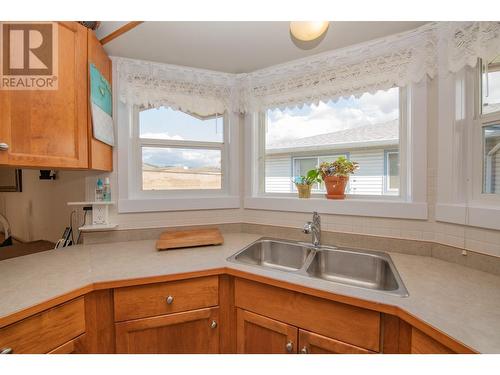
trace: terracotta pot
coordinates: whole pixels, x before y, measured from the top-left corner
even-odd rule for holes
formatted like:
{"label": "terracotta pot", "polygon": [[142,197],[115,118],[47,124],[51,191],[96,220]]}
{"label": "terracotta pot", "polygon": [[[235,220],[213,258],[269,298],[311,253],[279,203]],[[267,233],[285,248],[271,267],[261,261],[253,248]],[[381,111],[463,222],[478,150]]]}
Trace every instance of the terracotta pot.
{"label": "terracotta pot", "polygon": [[296,184],[296,185],[298,192],[298,197],[301,198],[310,198],[311,194],[311,189],[312,185],[302,184]]}
{"label": "terracotta pot", "polygon": [[329,176],[323,178],[327,191],[326,199],[345,199],[345,188],[349,179],[349,176]]}

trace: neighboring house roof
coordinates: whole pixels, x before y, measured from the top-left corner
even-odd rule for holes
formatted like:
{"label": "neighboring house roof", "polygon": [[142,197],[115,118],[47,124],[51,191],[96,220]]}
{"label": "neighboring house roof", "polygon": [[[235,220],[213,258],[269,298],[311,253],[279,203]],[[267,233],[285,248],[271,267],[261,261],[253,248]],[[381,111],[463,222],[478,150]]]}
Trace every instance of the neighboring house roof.
{"label": "neighboring house roof", "polygon": [[269,145],[266,151],[271,154],[299,152],[301,151],[346,149],[381,146],[391,146],[399,144],[399,120],[394,120],[384,123],[372,124],[344,130],[292,140]]}
{"label": "neighboring house roof", "polygon": [[500,103],[489,103],[484,107],[487,108],[489,114],[490,113],[500,111]]}

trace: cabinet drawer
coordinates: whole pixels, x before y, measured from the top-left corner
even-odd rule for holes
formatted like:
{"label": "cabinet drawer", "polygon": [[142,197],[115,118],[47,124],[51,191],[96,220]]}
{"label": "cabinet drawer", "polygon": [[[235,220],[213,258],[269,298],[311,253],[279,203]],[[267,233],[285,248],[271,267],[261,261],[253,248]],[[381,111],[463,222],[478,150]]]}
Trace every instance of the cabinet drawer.
{"label": "cabinet drawer", "polygon": [[0,348],[12,348],[13,353],[24,353],[37,354],[46,353],[66,343],[85,332],[84,298],[82,297],[53,308],[8,326],[0,330]]}
{"label": "cabinet drawer", "polygon": [[115,321],[121,321],[160,315],[214,306],[218,305],[218,276],[211,276],[186,280],[152,284],[141,286],[128,287],[115,289],[114,294]]}
{"label": "cabinet drawer", "polygon": [[377,352],[380,348],[380,313],[373,311],[300,293],[241,279],[235,279],[235,305],[239,307],[295,326],[322,335],[342,341],[346,343]]}

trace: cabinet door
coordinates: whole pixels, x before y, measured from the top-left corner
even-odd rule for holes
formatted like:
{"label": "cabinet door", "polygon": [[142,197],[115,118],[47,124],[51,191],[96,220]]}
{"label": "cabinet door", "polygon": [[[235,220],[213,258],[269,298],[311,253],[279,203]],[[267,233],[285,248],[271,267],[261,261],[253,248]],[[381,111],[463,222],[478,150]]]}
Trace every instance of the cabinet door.
{"label": "cabinet door", "polygon": [[219,352],[218,308],[209,308],[154,317],[121,322],[115,324],[116,342],[117,353],[134,354],[211,354]]}
{"label": "cabinet door", "polygon": [[85,346],[83,343],[85,339],[85,334],[84,334],[80,336],[63,344],[49,352],[48,354],[84,354],[86,353]]}
{"label": "cabinet door", "polygon": [[87,29],[75,22],[61,22],[57,24],[58,33],[57,90],[0,90],[0,142],[7,144],[0,153],[0,164],[41,168],[88,168],[87,116]]}
{"label": "cabinet door", "polygon": [[296,327],[241,309],[237,309],[237,354],[292,354],[297,353],[297,334],[298,330]]}
{"label": "cabinet door", "polygon": [[[112,171],[113,167],[112,147],[98,140],[93,137],[93,128],[90,104],[91,105],[90,99],[88,102],[89,107],[88,124],[89,156],[89,169],[97,170]],[[88,33],[88,64],[94,64],[103,76],[107,79],[110,84],[112,83],[112,64],[110,59],[93,31],[89,30]],[[90,96],[90,74],[87,72],[89,83],[88,81],[89,98]]]}
{"label": "cabinet door", "polygon": [[411,334],[411,345],[410,354],[453,354],[454,352],[450,349],[432,338],[416,328],[412,327]]}
{"label": "cabinet door", "polygon": [[374,352],[358,347],[327,337],[303,330],[299,330],[299,353],[302,354],[369,354]]}

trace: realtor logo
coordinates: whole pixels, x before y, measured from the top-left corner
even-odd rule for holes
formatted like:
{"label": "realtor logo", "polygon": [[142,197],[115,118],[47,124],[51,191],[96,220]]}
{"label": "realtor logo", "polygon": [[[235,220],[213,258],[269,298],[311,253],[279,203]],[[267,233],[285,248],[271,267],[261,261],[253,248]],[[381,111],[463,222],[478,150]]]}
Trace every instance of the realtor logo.
{"label": "realtor logo", "polygon": [[57,59],[58,55],[57,24],[50,22],[0,22],[0,89],[5,90],[54,90],[58,89],[57,74]]}

